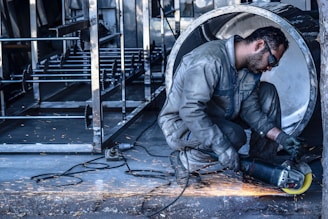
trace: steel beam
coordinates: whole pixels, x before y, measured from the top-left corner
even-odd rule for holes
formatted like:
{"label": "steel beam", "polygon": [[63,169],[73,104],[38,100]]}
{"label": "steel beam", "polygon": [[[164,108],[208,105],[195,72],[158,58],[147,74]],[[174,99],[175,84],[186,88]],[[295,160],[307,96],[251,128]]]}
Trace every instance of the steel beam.
{"label": "steel beam", "polygon": [[93,140],[94,152],[101,152],[102,139],[103,135],[102,118],[101,100],[100,83],[99,58],[99,48],[98,25],[98,5],[97,0],[89,0],[89,8],[90,30],[90,36],[91,58],[91,83],[92,105],[92,112],[93,118],[92,122],[93,128]]}
{"label": "steel beam", "polygon": [[122,103],[122,120],[125,121],[126,119],[126,82],[125,63],[125,56],[124,31],[124,9],[123,0],[117,0],[117,4],[119,16],[119,25],[120,37],[121,59],[121,74],[122,78],[121,82],[122,88],[121,87]]}
{"label": "steel beam", "polygon": [[[36,38],[37,36],[37,23],[36,4],[36,0],[30,0],[30,22],[31,38]],[[31,44],[31,60],[32,70],[36,69],[37,68],[38,58],[38,48],[37,41],[32,41]],[[39,83],[35,82],[37,83],[33,83],[33,86],[34,98],[37,103],[39,103],[41,99],[40,96]],[[35,77],[34,80],[36,80],[39,78]]]}
{"label": "steel beam", "polygon": [[35,144],[0,144],[0,153],[53,153],[88,153],[90,154],[93,150],[93,144],[86,144],[88,143],[82,144],[69,144],[71,143],[65,144],[55,144],[37,143]]}
{"label": "steel beam", "polygon": [[145,75],[144,73],[145,95],[145,99],[150,102],[151,96],[151,74],[150,63],[151,59],[150,52],[151,51],[150,44],[150,15],[149,4],[149,0],[143,0],[143,40],[144,60],[144,67]]}
{"label": "steel beam", "polygon": [[[1,88],[0,93],[0,101],[1,111],[1,115],[5,115],[5,105],[6,107],[5,101],[4,92]],[[0,40],[0,79],[4,78],[3,65],[3,58],[2,60],[3,52],[2,47],[2,43]],[[0,36],[2,36],[2,13],[0,13]]]}
{"label": "steel beam", "polygon": [[44,37],[38,37],[34,36],[36,37],[24,38],[0,38],[0,42],[12,42],[29,41],[54,41],[71,40],[77,40],[80,38],[78,37],[50,37],[52,38]]}

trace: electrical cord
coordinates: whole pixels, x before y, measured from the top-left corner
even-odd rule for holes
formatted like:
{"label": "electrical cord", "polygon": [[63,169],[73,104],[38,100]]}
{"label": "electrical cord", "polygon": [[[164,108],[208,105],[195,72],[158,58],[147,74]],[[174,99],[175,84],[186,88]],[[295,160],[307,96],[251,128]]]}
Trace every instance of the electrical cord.
{"label": "electrical cord", "polygon": [[[42,183],[48,180],[56,179],[57,181],[59,178],[68,177],[72,178],[77,180],[74,182],[63,183],[58,185],[53,185],[56,187],[68,186],[75,185],[79,184],[83,182],[83,179],[79,177],[75,176],[75,174],[85,173],[88,172],[107,169],[112,169],[121,167],[125,165],[125,163],[120,164],[112,167],[106,163],[94,162],[105,157],[104,156],[100,156],[100,157],[75,165],[70,168],[62,173],[48,173],[36,175],[31,177],[31,180],[35,181],[37,183]],[[71,172],[76,168],[79,168],[77,167],[82,167],[86,169],[84,170]],[[96,165],[100,167],[91,166]]]}
{"label": "electrical cord", "polygon": [[[84,180],[79,177],[75,176],[75,174],[77,174],[89,172],[98,170],[111,169],[122,167],[122,166],[127,165],[127,162],[125,158],[123,163],[117,166],[111,167],[108,164],[104,163],[94,162],[101,159],[105,157],[106,156],[101,156],[96,158],[73,166],[67,170],[61,173],[48,173],[36,175],[29,178],[39,184],[40,183],[54,179],[58,180],[59,179],[65,177],[69,177],[75,179],[76,179],[76,181],[63,184],[55,185],[57,187],[76,185],[82,183],[83,181]],[[136,139],[136,140],[140,138],[144,133],[148,129],[155,124],[156,120],[156,119],[153,122],[143,130]],[[83,169],[85,170],[72,172],[74,168],[82,167],[86,169]],[[91,165],[100,165],[100,167],[94,167]],[[157,118],[156,114],[155,118]]]}
{"label": "electrical cord", "polygon": [[[186,182],[178,196],[175,199],[165,206],[154,212],[150,214],[147,214],[145,211],[146,198],[150,196],[148,195],[145,196],[141,206],[141,212],[144,216],[148,217],[152,217],[160,213],[168,208],[174,204],[181,198],[188,186],[190,177],[189,164],[189,162],[187,157],[185,154],[187,162],[187,167],[188,173]],[[155,191],[160,188],[165,186],[166,187],[170,186],[172,182],[170,181],[168,181],[168,183],[158,186],[152,189],[148,194],[149,194]],[[175,174],[171,175],[174,176],[174,175]]]}
{"label": "electrical cord", "polygon": [[[151,169],[148,170],[144,169],[131,169],[122,151],[121,152],[121,157],[123,161],[121,164],[112,167],[106,163],[98,162],[94,162],[104,158],[106,156],[101,156],[91,160],[81,163],[75,165],[65,171],[61,173],[48,173],[36,175],[31,177],[31,181],[32,180],[39,184],[51,180],[58,180],[65,177],[75,179],[75,181],[66,183],[62,183],[57,185],[51,185],[57,187],[68,186],[72,186],[77,185],[83,182],[82,178],[76,176],[75,174],[79,174],[89,172],[100,170],[119,168],[120,167],[125,166],[129,169],[125,171],[125,173],[136,177],[151,178],[155,178],[163,180],[167,180],[167,182],[161,185],[154,187],[144,198],[141,205],[141,213],[147,217],[151,217],[156,215],[165,210],[171,206],[175,203],[181,198],[188,186],[190,177],[188,156],[186,157],[188,168],[188,174],[186,182],[178,196],[172,201],[168,204],[160,209],[152,213],[146,213],[146,207],[147,199],[152,196],[148,195],[163,187],[169,187],[172,183],[172,178],[176,175],[171,172],[162,171]],[[150,153],[147,148],[138,143],[134,145],[145,150],[147,154],[151,156],[156,157],[168,158],[170,156],[164,155],[158,155]],[[139,138],[150,128],[154,125],[157,120],[156,119],[140,133],[134,142],[138,142]],[[84,170],[72,171],[79,167],[85,168]]]}
{"label": "electrical cord", "polygon": [[[152,213],[146,213],[146,207],[145,207],[147,200],[150,196],[150,194],[163,187],[169,187],[172,183],[171,178],[175,176],[175,174],[173,173],[167,172],[151,169],[148,170],[144,169],[131,169],[126,159],[122,153],[121,155],[128,169],[125,173],[136,177],[153,178],[155,178],[163,180],[167,180],[167,183],[154,187],[151,191],[149,191],[147,195],[145,195],[141,205],[141,212],[144,216],[148,217],[152,217],[160,213],[168,208],[178,201],[182,196],[187,188],[189,183],[190,174],[189,169],[189,162],[187,157],[186,157],[188,168],[188,174],[186,182],[178,196],[172,201],[163,207],[156,211]],[[168,157],[170,156],[164,155],[157,155],[150,152],[147,148],[143,146],[139,143],[135,143],[135,146],[139,147],[145,150],[147,154],[153,157],[169,158]],[[152,126],[156,124],[157,119],[156,119],[148,126],[136,137],[135,142],[139,142],[139,139],[143,136],[145,132],[151,128]],[[157,118],[157,116],[154,117]]]}
{"label": "electrical cord", "polygon": [[164,155],[157,155],[150,152],[149,151],[146,147],[145,147],[141,145],[137,144],[134,146],[140,147],[144,149],[148,155],[155,157],[167,158],[170,156]]}
{"label": "electrical cord", "polygon": [[[175,174],[170,172],[161,171],[152,169],[147,170],[143,169],[131,169],[125,157],[122,152],[121,156],[124,162],[116,166],[111,167],[108,164],[99,162],[94,162],[100,159],[104,158],[104,156],[99,157],[73,166],[67,170],[62,173],[50,173],[42,174],[31,177],[31,180],[33,180],[37,183],[41,183],[53,179],[57,179],[61,178],[66,177],[72,178],[76,180],[75,182],[65,183],[67,184],[54,185],[57,187],[77,185],[83,182],[82,178],[75,176],[77,174],[89,172],[99,170],[112,169],[121,167],[125,165],[128,169],[125,173],[136,177],[151,178],[155,178],[165,180],[168,182],[161,185],[155,187],[145,195],[141,205],[141,212],[144,216],[149,217],[155,216],[168,208],[177,202],[183,195],[188,186],[190,177],[189,164],[188,158],[184,152],[187,163],[187,167],[188,173],[187,178],[185,184],[182,189],[178,196],[172,201],[160,209],[152,213],[146,213],[146,207],[147,200],[151,197],[150,194],[163,187],[169,187],[172,183],[171,178],[175,176]],[[139,147],[144,149],[150,156],[159,157],[169,157],[167,156],[159,155],[155,155],[149,152],[144,146],[138,145]],[[71,172],[76,168],[83,167],[88,169],[81,171],[77,171]],[[95,167],[91,165],[100,165],[100,167]]]}

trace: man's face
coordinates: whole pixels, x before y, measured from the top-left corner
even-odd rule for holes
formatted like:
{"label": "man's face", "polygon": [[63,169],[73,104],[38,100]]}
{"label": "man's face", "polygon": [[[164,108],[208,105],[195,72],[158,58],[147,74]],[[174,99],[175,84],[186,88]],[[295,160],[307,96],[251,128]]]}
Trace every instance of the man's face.
{"label": "man's face", "polygon": [[266,71],[270,71],[274,66],[270,66],[269,59],[270,55],[272,60],[273,57],[278,63],[284,52],[284,48],[281,44],[276,51],[269,48],[264,42],[262,49],[255,53],[249,56],[248,57],[248,66],[247,68],[251,71],[255,73],[262,73]]}
{"label": "man's face", "polygon": [[266,67],[264,56],[265,52],[265,49],[264,49],[259,52],[252,55],[248,56],[248,70],[249,70],[254,73],[261,73],[265,71]]}

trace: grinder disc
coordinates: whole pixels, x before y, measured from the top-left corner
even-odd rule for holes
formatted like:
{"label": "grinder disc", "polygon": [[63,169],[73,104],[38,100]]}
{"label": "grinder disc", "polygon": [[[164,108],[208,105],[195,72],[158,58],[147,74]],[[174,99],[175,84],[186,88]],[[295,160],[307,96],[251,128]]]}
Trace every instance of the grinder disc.
{"label": "grinder disc", "polygon": [[307,191],[311,185],[312,181],[312,173],[309,173],[305,175],[304,180],[303,186],[299,189],[294,189],[282,188],[282,190],[288,194],[298,195],[303,193]]}

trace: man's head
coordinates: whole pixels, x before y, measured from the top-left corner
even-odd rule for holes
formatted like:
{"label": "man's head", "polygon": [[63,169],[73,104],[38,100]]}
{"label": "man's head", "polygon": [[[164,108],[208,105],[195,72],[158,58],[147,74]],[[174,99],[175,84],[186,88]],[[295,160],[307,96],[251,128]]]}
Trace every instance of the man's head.
{"label": "man's head", "polygon": [[251,45],[252,51],[247,55],[246,60],[246,67],[251,71],[255,73],[260,73],[269,70],[278,65],[279,61],[289,46],[289,43],[283,32],[279,29],[272,26],[267,26],[269,27],[265,27],[257,29],[244,39],[247,45]]}

